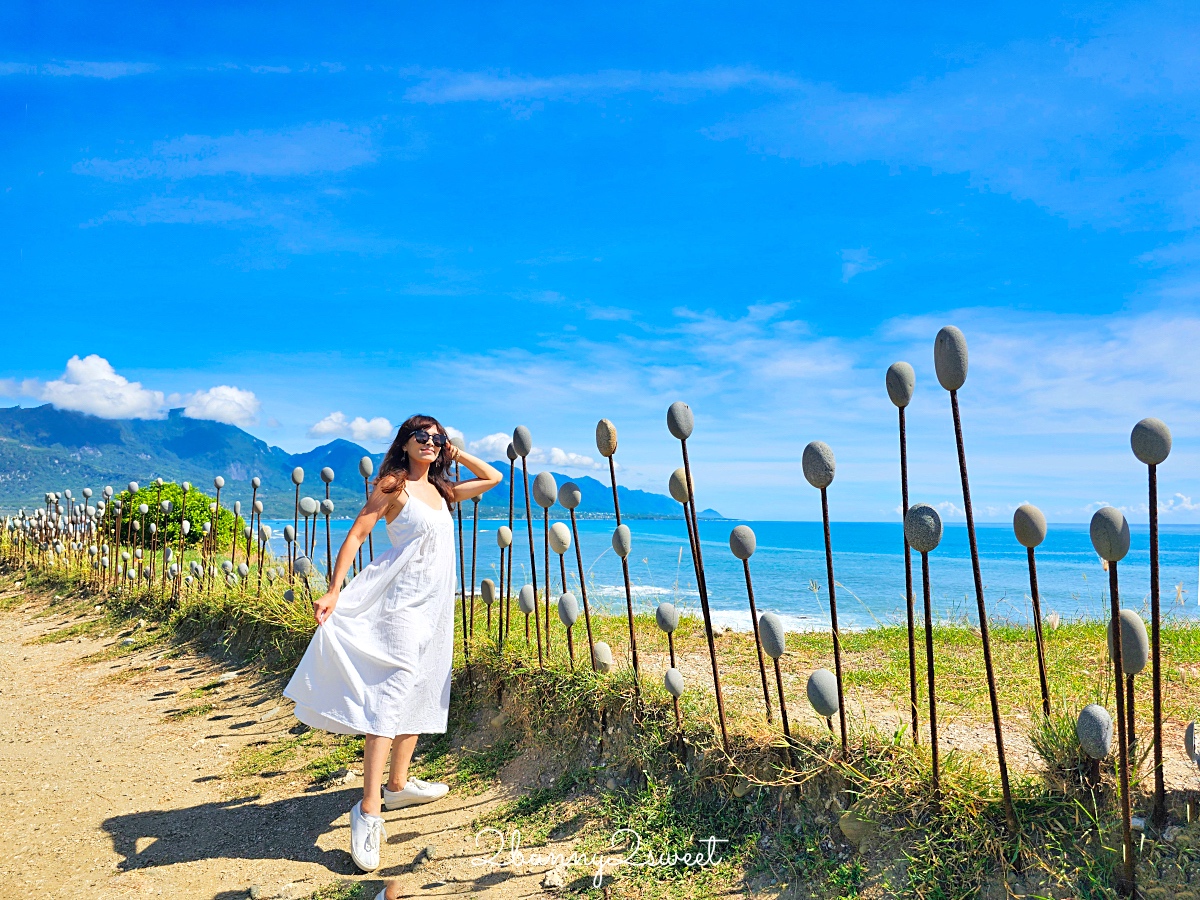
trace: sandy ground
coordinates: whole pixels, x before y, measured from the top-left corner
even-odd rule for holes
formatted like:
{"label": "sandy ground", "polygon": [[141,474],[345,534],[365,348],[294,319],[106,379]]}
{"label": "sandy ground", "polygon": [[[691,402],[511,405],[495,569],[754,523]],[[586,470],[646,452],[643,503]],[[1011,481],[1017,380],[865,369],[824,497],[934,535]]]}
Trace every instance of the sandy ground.
{"label": "sandy ground", "polygon": [[[231,798],[228,768],[246,743],[285,736],[297,723],[278,697],[279,682],[262,682],[253,672],[237,673],[201,656],[162,657],[162,649],[100,662],[82,662],[82,658],[117,643],[117,635],[42,645],[30,640],[73,621],[62,617],[36,618],[33,606],[0,615],[0,847],[0,898],[138,898],[155,896],[223,900],[246,897],[253,885],[261,898],[299,898],[344,879],[366,880],[372,898],[387,878],[396,879],[401,897],[457,895],[506,898],[546,896],[541,886],[550,865],[485,866],[474,864],[498,838],[476,850],[472,819],[544,778],[538,759],[520,758],[503,771],[500,785],[473,797],[451,795],[433,804],[385,813],[388,834],[381,869],[369,876],[358,874],[348,855],[348,811],[361,795],[361,779],[326,789],[281,792],[268,786]],[[173,720],[166,713],[198,702],[177,697],[224,674],[232,677],[207,715]],[[436,847],[436,857],[412,870],[417,854],[428,844]],[[572,869],[568,881],[587,874]]]}

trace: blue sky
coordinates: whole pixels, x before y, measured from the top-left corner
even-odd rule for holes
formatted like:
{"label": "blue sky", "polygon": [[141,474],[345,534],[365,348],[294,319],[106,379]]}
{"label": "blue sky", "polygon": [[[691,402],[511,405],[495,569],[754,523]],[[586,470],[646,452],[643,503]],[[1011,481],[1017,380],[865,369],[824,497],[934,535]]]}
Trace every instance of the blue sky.
{"label": "blue sky", "polygon": [[820,508],[798,465],[806,441],[824,439],[840,462],[830,501],[835,518],[887,520],[898,507],[895,415],[882,386],[887,364],[906,358],[919,377],[909,425],[913,499],[941,503],[952,520],[960,503],[947,398],[932,374],[932,338],[943,323],[961,326],[971,343],[971,373],[961,397],[977,515],[1003,522],[1019,502],[1037,502],[1053,521],[1084,521],[1100,503],[1145,520],[1145,473],[1129,452],[1128,431],[1143,415],[1164,418],[1177,441],[1160,474],[1164,522],[1200,522],[1200,402],[1195,357],[1200,340],[1200,13],[1185,4],[1030,4],[991,11],[955,4],[762,7],[634,4],[587,10],[517,4],[439,5],[119,5],[34,3],[0,9],[0,288],[8,315],[0,403],[57,403],[106,415],[161,415],[169,405],[234,423],[292,451],[345,435],[378,450],[388,429],[416,410],[432,412],[494,458],[516,423],[530,426],[542,459],[561,471],[594,472],[593,425],[603,415],[617,423],[624,483],[661,491],[680,457],[663,424],[667,405],[684,398],[698,416],[693,451],[701,503],[746,518],[816,518]]}

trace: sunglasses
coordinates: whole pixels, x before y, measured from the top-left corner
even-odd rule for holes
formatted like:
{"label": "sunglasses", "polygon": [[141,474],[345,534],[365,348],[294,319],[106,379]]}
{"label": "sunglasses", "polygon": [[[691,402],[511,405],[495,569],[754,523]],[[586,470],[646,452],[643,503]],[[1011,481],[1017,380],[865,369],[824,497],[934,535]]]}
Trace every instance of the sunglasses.
{"label": "sunglasses", "polygon": [[421,445],[425,445],[431,442],[438,447],[443,447],[447,444],[449,440],[447,436],[440,433],[430,434],[424,431],[416,431],[410,436]]}

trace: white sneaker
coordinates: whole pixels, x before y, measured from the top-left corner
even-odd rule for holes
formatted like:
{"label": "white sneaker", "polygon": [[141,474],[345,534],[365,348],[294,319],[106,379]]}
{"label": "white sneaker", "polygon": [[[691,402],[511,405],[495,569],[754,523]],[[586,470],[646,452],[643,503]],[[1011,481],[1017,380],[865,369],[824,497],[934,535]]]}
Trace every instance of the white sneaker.
{"label": "white sneaker", "polygon": [[445,783],[426,781],[410,776],[404,788],[399,791],[390,791],[385,785],[383,789],[384,806],[389,810],[405,807],[411,805],[425,803],[438,799],[448,793],[450,787]]}
{"label": "white sneaker", "polygon": [[372,872],[380,866],[380,847],[386,835],[383,818],[361,812],[361,801],[351,809],[351,854],[353,862],[364,872]]}
{"label": "white sneaker", "polygon": [[386,900],[386,887],[381,889],[379,893],[375,898],[375,900]]}

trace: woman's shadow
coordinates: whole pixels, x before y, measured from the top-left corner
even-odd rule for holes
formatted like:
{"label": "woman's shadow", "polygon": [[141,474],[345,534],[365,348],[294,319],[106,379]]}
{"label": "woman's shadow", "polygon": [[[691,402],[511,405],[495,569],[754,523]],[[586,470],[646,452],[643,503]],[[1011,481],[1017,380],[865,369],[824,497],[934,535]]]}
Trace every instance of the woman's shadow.
{"label": "woman's shadow", "polygon": [[[317,863],[336,874],[353,874],[357,871],[346,849],[321,850],[316,841],[333,829],[333,822],[346,814],[361,794],[361,790],[347,789],[296,796],[264,804],[254,803],[255,797],[208,803],[184,809],[138,812],[108,818],[102,825],[112,839],[114,850],[123,857],[117,868],[123,871],[209,859],[281,859]],[[336,842],[344,848],[349,846],[349,834]]]}

